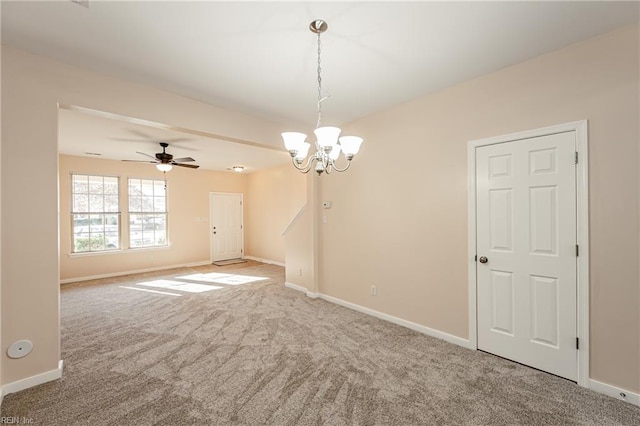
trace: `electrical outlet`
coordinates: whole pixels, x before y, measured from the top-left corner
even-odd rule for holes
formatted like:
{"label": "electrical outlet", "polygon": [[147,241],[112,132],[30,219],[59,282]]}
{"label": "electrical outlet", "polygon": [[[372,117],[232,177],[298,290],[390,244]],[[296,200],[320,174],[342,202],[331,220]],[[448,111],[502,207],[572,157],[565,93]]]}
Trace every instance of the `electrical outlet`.
{"label": "electrical outlet", "polygon": [[376,296],[377,294],[377,287],[374,285],[373,284],[370,288],[370,295],[372,296]]}

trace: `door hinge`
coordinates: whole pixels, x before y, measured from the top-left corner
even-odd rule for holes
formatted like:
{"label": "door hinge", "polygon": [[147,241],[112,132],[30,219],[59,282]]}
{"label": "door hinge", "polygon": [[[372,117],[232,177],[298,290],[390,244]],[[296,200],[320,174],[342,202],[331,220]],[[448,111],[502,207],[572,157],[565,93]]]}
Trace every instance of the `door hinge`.
{"label": "door hinge", "polygon": [[580,338],[576,337],[576,350],[579,350],[579,339]]}
{"label": "door hinge", "polygon": [[579,257],[579,245],[576,244],[576,257]]}
{"label": "door hinge", "polygon": [[579,153],[577,152],[575,152],[575,164],[578,164],[579,160]]}

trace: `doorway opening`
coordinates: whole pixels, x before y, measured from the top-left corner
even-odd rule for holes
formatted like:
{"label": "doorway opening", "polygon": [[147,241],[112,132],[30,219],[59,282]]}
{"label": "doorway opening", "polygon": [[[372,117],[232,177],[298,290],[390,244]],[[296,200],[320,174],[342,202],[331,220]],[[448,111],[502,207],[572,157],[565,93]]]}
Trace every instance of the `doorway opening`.
{"label": "doorway opening", "polygon": [[211,192],[210,197],[210,243],[211,263],[218,262],[228,261],[236,259],[242,259],[244,252],[243,198],[243,193],[223,193]]}

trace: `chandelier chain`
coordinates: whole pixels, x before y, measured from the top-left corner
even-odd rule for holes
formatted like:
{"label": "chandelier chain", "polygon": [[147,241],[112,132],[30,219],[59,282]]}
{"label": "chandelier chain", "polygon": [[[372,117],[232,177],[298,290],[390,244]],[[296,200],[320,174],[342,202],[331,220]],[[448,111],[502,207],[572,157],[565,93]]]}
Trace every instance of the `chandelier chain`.
{"label": "chandelier chain", "polygon": [[[291,156],[293,166],[304,174],[312,170],[320,175],[324,173],[329,174],[333,171],[343,172],[350,168],[352,159],[358,152],[363,139],[356,136],[345,136],[339,137],[341,129],[333,126],[322,126],[322,103],[329,98],[330,94],[323,94],[322,81],[322,66],[321,59],[322,49],[321,34],[327,30],[326,22],[318,19],[311,22],[309,29],[317,35],[317,123],[314,132],[316,136],[316,151],[307,156],[312,143],[304,141],[308,135],[298,132],[286,132],[282,133],[285,146]],[[342,153],[347,164],[341,168],[335,162]]]}
{"label": "chandelier chain", "polygon": [[317,35],[317,70],[318,92],[318,101],[317,105],[318,111],[318,116],[316,128],[320,127],[322,120],[322,88],[321,65],[321,41],[320,32]]}

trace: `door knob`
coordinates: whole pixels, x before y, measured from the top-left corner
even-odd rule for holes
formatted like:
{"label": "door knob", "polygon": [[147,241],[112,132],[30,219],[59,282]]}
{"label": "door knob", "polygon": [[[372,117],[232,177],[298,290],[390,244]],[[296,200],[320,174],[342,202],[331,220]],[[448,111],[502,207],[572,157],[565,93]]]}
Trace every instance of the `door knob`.
{"label": "door knob", "polygon": [[484,256],[482,256],[479,258],[479,262],[484,264],[488,262],[488,258]]}

